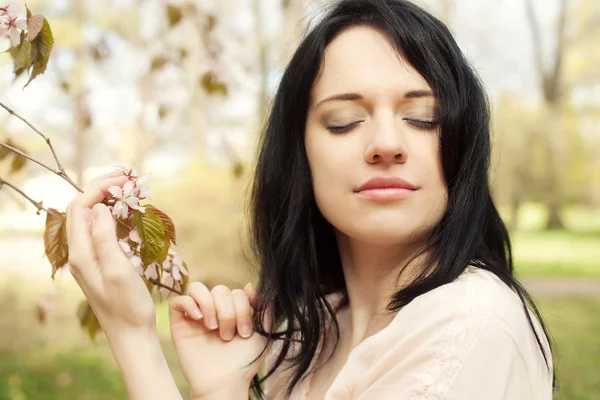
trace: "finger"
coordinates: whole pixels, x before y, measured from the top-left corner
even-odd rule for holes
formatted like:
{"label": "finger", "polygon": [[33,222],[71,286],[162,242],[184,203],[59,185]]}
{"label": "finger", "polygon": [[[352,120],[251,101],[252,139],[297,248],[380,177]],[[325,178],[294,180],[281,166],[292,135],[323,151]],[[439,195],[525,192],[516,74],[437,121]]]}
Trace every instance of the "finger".
{"label": "finger", "polygon": [[85,188],[83,193],[78,196],[78,205],[82,207],[92,208],[95,204],[103,201],[107,197],[111,196],[109,189],[112,186],[116,186],[121,187],[128,181],[128,177],[124,175],[119,175],[121,176],[102,178],[98,177],[91,181]]}
{"label": "finger", "polygon": [[236,313],[230,289],[223,285],[218,285],[213,288],[211,292],[215,306],[219,327],[220,335],[223,340],[229,341],[235,336],[236,330]]}
{"label": "finger", "polygon": [[[65,220],[67,237],[69,270],[87,297],[93,293],[97,293],[101,284],[101,277],[96,265],[95,254],[92,250],[89,225],[89,217],[85,213],[73,214],[73,203],[70,203],[66,210]],[[74,223],[74,218],[88,218],[87,227],[83,232],[75,226],[84,226],[84,223]]]}
{"label": "finger", "polygon": [[107,189],[114,184],[116,185],[126,181],[126,177],[113,177],[107,179],[98,181],[95,185],[90,186],[84,193],[77,196],[69,205],[67,209],[67,237],[71,249],[75,249],[76,253],[74,259],[85,263],[85,260],[95,259],[92,241],[90,236],[91,218],[90,208],[95,204],[103,200],[106,195],[110,194]]}
{"label": "finger", "polygon": [[[251,306],[255,311],[259,305],[257,303],[257,294],[256,290],[253,285],[249,281],[244,288],[244,291],[248,297]],[[271,308],[266,305],[263,311],[262,325],[265,332],[270,332],[272,325],[272,312]]]}
{"label": "finger", "polygon": [[109,280],[115,279],[120,280],[130,275],[135,274],[134,269],[129,260],[125,255],[118,243],[115,221],[109,209],[103,204],[98,203],[93,207],[92,238],[92,242],[94,251],[99,261],[103,277]]}
{"label": "finger", "polygon": [[235,307],[237,331],[244,338],[250,337],[253,331],[251,317],[251,309],[250,302],[247,295],[242,289],[236,289],[231,291],[233,302]]}
{"label": "finger", "polygon": [[186,316],[193,319],[198,320],[202,318],[202,314],[199,307],[194,299],[191,296],[183,295],[171,297],[169,303],[169,317],[171,324],[176,323],[186,318]]}
{"label": "finger", "polygon": [[204,323],[207,329],[214,330],[218,328],[218,322],[213,298],[210,292],[206,286],[200,282],[191,282],[188,287],[188,295],[192,297],[196,302],[200,309],[204,319]]}

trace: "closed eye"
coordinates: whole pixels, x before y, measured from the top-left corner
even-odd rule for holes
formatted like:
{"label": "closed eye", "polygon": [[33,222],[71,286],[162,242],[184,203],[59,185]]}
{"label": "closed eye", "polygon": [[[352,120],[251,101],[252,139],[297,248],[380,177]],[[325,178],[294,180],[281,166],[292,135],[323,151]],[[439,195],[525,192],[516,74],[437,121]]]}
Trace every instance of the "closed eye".
{"label": "closed eye", "polygon": [[408,122],[411,125],[415,127],[420,129],[431,130],[437,128],[439,124],[439,120],[433,120],[435,119],[427,120],[404,118],[404,120]]}
{"label": "closed eye", "polygon": [[349,131],[360,124],[361,123],[365,121],[363,120],[359,120],[361,121],[356,121],[346,125],[337,125],[335,124],[327,126],[327,129],[332,133],[344,133]]}

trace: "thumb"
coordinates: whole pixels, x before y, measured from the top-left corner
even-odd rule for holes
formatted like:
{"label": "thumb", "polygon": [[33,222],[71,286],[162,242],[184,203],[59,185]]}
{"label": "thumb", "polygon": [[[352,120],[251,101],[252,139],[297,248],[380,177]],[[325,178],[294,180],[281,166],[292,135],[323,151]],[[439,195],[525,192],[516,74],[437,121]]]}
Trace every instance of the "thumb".
{"label": "thumb", "polygon": [[126,257],[118,243],[115,221],[109,209],[103,204],[99,203],[93,206],[92,233],[92,241],[95,252],[103,272],[111,272],[111,270],[122,270],[124,261],[128,261]]}

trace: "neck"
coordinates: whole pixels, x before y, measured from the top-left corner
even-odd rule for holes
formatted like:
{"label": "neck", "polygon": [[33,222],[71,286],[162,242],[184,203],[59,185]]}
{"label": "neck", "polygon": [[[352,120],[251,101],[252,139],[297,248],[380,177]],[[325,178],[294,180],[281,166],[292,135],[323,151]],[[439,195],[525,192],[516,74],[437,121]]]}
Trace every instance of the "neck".
{"label": "neck", "polygon": [[401,288],[411,283],[418,273],[423,262],[423,256],[415,257],[420,247],[414,244],[396,244],[387,246],[375,245],[357,241],[338,232],[338,245],[349,301],[348,308],[339,315],[346,319],[347,334],[351,337],[352,347],[363,341],[367,337],[381,330],[391,322],[395,314],[386,310],[393,294]]}

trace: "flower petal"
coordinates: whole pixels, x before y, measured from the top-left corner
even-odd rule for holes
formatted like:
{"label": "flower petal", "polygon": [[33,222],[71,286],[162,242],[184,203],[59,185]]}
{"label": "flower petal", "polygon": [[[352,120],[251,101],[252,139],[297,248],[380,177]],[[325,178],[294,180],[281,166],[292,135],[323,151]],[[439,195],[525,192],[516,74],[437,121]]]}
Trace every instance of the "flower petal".
{"label": "flower petal", "polygon": [[15,25],[17,29],[22,30],[27,29],[27,22],[25,20],[21,19],[20,19],[18,20],[17,20]]}
{"label": "flower petal", "polygon": [[110,186],[108,190],[111,195],[118,199],[121,199],[123,196],[123,191],[121,187],[117,186]]}
{"label": "flower petal", "polygon": [[13,47],[17,47],[20,43],[20,33],[17,29],[13,28],[8,30],[8,34],[13,46]]}
{"label": "flower petal", "polygon": [[141,199],[151,198],[154,194],[154,189],[146,187],[142,187],[139,192],[137,196]]}
{"label": "flower petal", "polygon": [[142,242],[141,238],[137,229],[137,227],[130,231],[129,235],[129,239],[138,244]]}
{"label": "flower petal", "polygon": [[146,209],[147,208],[142,206],[136,205],[131,205],[131,208],[135,209],[143,213],[145,213]]}
{"label": "flower petal", "polygon": [[130,197],[132,194],[135,188],[135,183],[131,181],[127,181],[123,187],[123,197]]}
{"label": "flower petal", "polygon": [[153,279],[158,280],[159,278],[157,270],[157,264],[155,263],[151,263],[146,269],[144,273],[144,275],[148,280]]}
{"label": "flower petal", "polygon": [[121,239],[118,242],[123,252],[127,254],[128,255],[132,255],[131,248],[127,242],[125,240]]}
{"label": "flower petal", "polygon": [[151,176],[151,174],[146,174],[141,176],[136,179],[136,185],[139,186],[143,186],[148,180]]}

